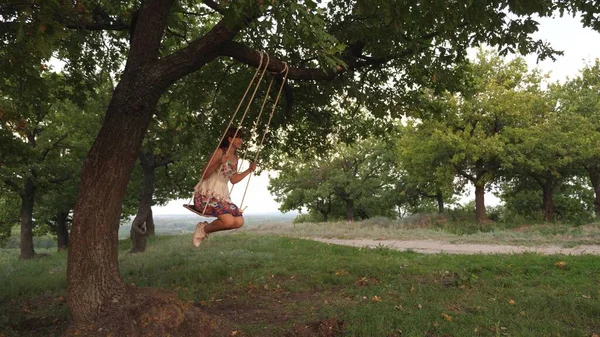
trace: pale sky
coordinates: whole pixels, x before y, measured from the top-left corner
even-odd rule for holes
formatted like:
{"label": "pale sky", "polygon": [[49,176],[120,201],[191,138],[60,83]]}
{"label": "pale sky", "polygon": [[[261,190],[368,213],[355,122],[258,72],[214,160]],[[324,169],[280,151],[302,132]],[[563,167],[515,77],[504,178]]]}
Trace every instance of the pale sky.
{"label": "pale sky", "polygon": [[[548,41],[555,49],[564,51],[564,56],[558,56],[554,63],[551,59],[540,62],[537,66],[544,72],[550,72],[551,75],[550,80],[563,82],[567,77],[572,78],[577,76],[580,70],[587,64],[593,63],[596,58],[600,58],[600,33],[594,31],[590,28],[583,28],[578,18],[565,17],[556,19],[546,18],[540,20],[540,30],[533,36]],[[536,66],[536,55],[530,55],[525,58],[532,68]]]}
{"label": "pale sky", "polygon": [[[569,17],[549,19],[551,18],[540,19],[540,29],[533,37],[537,39],[542,39],[550,43],[555,49],[564,51],[564,56],[558,56],[556,61],[549,60],[543,61],[536,65],[537,55],[530,55],[525,58],[531,68],[537,67],[544,73],[550,73],[550,82],[563,81],[568,77],[572,78],[578,75],[579,70],[587,64],[593,63],[596,58],[600,58],[600,33],[596,32],[589,28],[583,28],[579,20]],[[267,187],[269,182],[268,173],[264,172],[259,176],[255,176],[251,178],[247,193],[242,207],[246,207],[245,214],[255,213],[278,212],[278,205],[268,191]],[[165,207],[153,207],[154,214],[192,214],[181,206],[189,200],[174,200]],[[246,184],[245,180],[236,185],[231,195],[233,202],[240,205]],[[486,204],[492,205],[498,202],[492,194],[486,196]],[[475,199],[472,196],[467,198]]]}

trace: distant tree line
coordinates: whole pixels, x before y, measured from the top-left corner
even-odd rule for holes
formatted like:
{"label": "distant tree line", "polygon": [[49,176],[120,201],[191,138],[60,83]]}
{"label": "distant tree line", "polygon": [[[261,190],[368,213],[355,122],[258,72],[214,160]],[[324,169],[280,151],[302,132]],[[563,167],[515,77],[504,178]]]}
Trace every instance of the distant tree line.
{"label": "distant tree line", "polygon": [[[468,188],[475,189],[474,218],[479,223],[487,221],[485,193],[494,190],[503,203],[504,212],[538,221],[591,221],[600,215],[600,60],[586,66],[577,76],[562,83],[553,83],[545,86],[544,75],[537,70],[529,70],[523,58],[508,60],[494,52],[481,50],[473,62],[463,64],[464,74],[453,92],[422,88],[415,102],[407,108],[406,115],[411,116],[395,123],[395,129],[384,137],[355,135],[358,141],[348,143],[334,137],[330,152],[308,158],[300,156],[283,159],[280,174],[271,180],[270,190],[281,204],[281,211],[305,209],[318,220],[345,219],[349,221],[377,216],[398,216],[435,209],[440,213]],[[365,112],[356,119],[359,125],[369,114]]]}

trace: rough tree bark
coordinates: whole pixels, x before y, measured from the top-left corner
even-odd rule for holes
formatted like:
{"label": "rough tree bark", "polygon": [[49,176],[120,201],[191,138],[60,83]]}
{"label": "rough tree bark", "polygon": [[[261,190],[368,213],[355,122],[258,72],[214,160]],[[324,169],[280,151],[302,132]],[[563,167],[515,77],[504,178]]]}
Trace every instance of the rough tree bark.
{"label": "rough tree bark", "polygon": [[106,115],[105,121],[95,142],[90,151],[84,164],[77,202],[75,207],[68,261],[68,275],[69,303],[74,320],[91,320],[119,304],[127,303],[127,290],[118,273],[118,250],[115,244],[118,240],[119,219],[126,186],[136,158],[135,149],[139,149],[158,97],[142,85],[146,81],[126,72],[116,89]]}
{"label": "rough tree bark", "polygon": [[132,223],[130,233],[130,237],[132,241],[131,253],[135,253],[145,251],[148,236],[155,235],[155,229],[152,211],[155,177],[155,170],[159,167],[164,166],[173,161],[166,159],[160,158],[155,155],[149,149],[140,152],[139,158],[143,173],[143,179],[138,206],[138,211],[136,216]]}
{"label": "rough tree bark", "polygon": [[354,201],[351,199],[346,199],[346,221],[351,222],[355,221],[354,220]]}
{"label": "rough tree bark", "polygon": [[544,221],[549,222],[553,221],[555,212],[553,198],[554,192],[558,182],[557,178],[553,176],[551,172],[548,170],[540,175],[533,176],[534,179],[542,189],[542,202],[541,209]]}
{"label": "rough tree bark", "polygon": [[83,165],[79,192],[74,212],[67,272],[68,280],[69,304],[74,322],[89,322],[112,311],[122,310],[131,300],[131,294],[119,274],[118,265],[118,237],[119,219],[126,187],[141,144],[161,93],[153,79],[155,75],[149,65],[158,58],[158,50],[168,11],[172,3],[172,1],[146,1],[140,10],[139,18],[136,25],[136,32],[132,38],[130,53],[121,80],[115,89],[100,131]]}
{"label": "rough tree bark", "polygon": [[475,187],[475,219],[477,224],[483,224],[487,219],[485,204],[485,186],[486,184],[483,178],[486,174],[492,173],[494,171],[487,171],[481,168],[483,166],[477,166],[474,174],[470,174],[461,168],[455,166],[456,171],[462,176],[471,182]]}
{"label": "rough tree bark", "polygon": [[316,208],[322,216],[323,222],[328,222],[328,216],[331,211],[331,198],[327,198],[324,202],[319,200],[318,199]]}
{"label": "rough tree bark", "polygon": [[33,242],[33,212],[35,193],[36,188],[32,178],[26,178],[24,189],[20,195],[21,200],[20,217],[20,259],[30,259],[35,257],[35,254]]}
{"label": "rough tree bark", "polygon": [[555,212],[554,207],[553,197],[555,186],[556,186],[554,177],[548,172],[542,186],[543,194],[543,204],[542,209],[543,213],[544,221],[549,222],[553,221]]}
{"label": "rough tree bark", "polygon": [[485,202],[485,185],[480,183],[475,183],[475,204],[476,222],[481,224],[487,220]]}
{"label": "rough tree bark", "polygon": [[437,202],[438,208],[438,213],[440,214],[444,213],[445,209],[443,194],[442,192],[438,190],[436,193],[435,198]]}
{"label": "rough tree bark", "polygon": [[144,207],[140,206],[138,209],[138,212],[134,220],[133,220],[130,232],[130,238],[132,241],[131,253],[137,253],[144,252],[146,247],[148,235],[148,231],[146,226],[149,221],[148,220],[152,221],[152,212],[150,207]]}

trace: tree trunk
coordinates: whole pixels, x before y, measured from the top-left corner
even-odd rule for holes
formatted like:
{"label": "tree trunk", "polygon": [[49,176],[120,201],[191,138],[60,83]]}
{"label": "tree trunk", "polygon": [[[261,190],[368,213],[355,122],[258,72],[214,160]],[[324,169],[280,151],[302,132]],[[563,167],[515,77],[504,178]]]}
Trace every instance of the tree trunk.
{"label": "tree trunk", "polygon": [[480,224],[487,220],[486,214],[485,201],[484,197],[485,195],[485,186],[480,184],[476,184],[475,187],[475,204],[476,222]]}
{"label": "tree trunk", "polygon": [[553,193],[554,193],[554,178],[550,178],[545,180],[546,182],[543,187],[543,213],[544,221],[549,222],[553,221],[554,215]]}
{"label": "tree trunk", "polygon": [[133,253],[145,251],[148,236],[150,235],[150,231],[155,232],[151,209],[154,191],[155,175],[155,170],[156,166],[154,164],[155,160],[154,155],[149,149],[141,152],[139,157],[143,172],[143,179],[138,206],[138,211],[136,216],[132,223],[132,226],[130,232],[130,237],[132,241],[132,245],[131,252]]}
{"label": "tree trunk", "polygon": [[352,199],[348,199],[347,201],[346,199],[346,220],[349,222],[353,222],[354,220],[354,203]]}
{"label": "tree trunk", "polygon": [[69,249],[67,274],[68,278],[69,304],[74,322],[90,321],[127,303],[129,295],[125,284],[119,275],[118,262],[118,235],[120,215],[127,185],[140,147],[160,94],[147,90],[148,80],[140,77],[141,72],[126,72],[114,93],[101,129],[83,165],[78,197],[75,205],[71,235],[71,245]]}
{"label": "tree trunk", "polygon": [[328,212],[322,211],[320,212],[322,216],[323,222],[328,222]]}
{"label": "tree trunk", "polygon": [[148,217],[152,217],[151,209],[146,209],[139,211],[132,223],[132,226],[130,232],[130,238],[132,241],[132,247],[130,251],[132,253],[137,253],[145,251],[148,235],[146,224]]}
{"label": "tree trunk", "polygon": [[592,187],[595,193],[594,206],[596,220],[600,218],[600,169],[591,168],[587,168],[589,174]]}
{"label": "tree trunk", "polygon": [[66,250],[68,246],[68,228],[67,224],[68,220],[69,212],[59,212],[56,217],[57,244],[58,251]]}
{"label": "tree trunk", "polygon": [[27,178],[25,184],[25,189],[21,195],[20,222],[20,259],[31,259],[35,257],[35,254],[33,242],[33,212],[35,192],[35,185],[32,178]]}
{"label": "tree trunk", "polygon": [[444,206],[444,200],[443,195],[441,191],[438,191],[436,194],[435,198],[437,202],[438,208],[438,213],[442,213],[445,211]]}
{"label": "tree trunk", "polygon": [[315,209],[321,214],[323,218],[323,222],[328,222],[328,216],[331,212],[331,198],[329,197],[322,202],[319,200],[317,200]]}
{"label": "tree trunk", "polygon": [[150,151],[145,151],[145,160],[141,162],[143,170],[143,183],[140,200],[140,207],[143,203],[144,206],[149,208],[150,210],[146,218],[145,225],[148,236],[155,236],[155,227],[153,219],[153,214],[151,208],[153,205],[153,198],[155,187],[155,172],[158,167],[167,165],[167,164],[172,162],[172,160],[166,160],[162,158],[160,160]]}
{"label": "tree trunk", "polygon": [[153,220],[153,213],[151,208],[150,207],[150,211],[145,223],[147,234],[149,236],[155,236],[156,232],[155,228],[155,224]]}
{"label": "tree trunk", "polygon": [[153,220],[153,212],[151,208],[150,207],[148,215],[146,219],[146,229],[148,232],[148,236],[154,236],[155,234],[155,224]]}

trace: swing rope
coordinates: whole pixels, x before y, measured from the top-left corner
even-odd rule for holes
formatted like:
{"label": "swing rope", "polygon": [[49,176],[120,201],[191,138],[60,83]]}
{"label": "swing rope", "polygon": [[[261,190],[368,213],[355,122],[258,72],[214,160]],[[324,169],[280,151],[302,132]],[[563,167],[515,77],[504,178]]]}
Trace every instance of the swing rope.
{"label": "swing rope", "polygon": [[[269,61],[270,61],[269,54],[265,53],[267,57],[267,61],[263,70],[261,74],[245,109],[240,121],[239,121],[238,125],[243,125],[243,123],[251,106],[257,92],[260,84],[268,67]],[[224,133],[224,137],[225,136],[230,126],[231,128],[231,123],[236,116],[238,111],[236,111],[230,123]],[[240,128],[237,127],[232,139],[236,138],[239,132]],[[230,142],[226,153],[229,153],[233,145],[233,141]],[[209,202],[207,201],[201,214],[205,214],[206,210],[208,206]],[[213,190],[216,183],[216,180],[215,180],[209,190]],[[262,57],[261,58],[261,61],[257,70],[262,67]],[[215,152],[218,151],[220,143],[219,143]],[[201,184],[202,181],[198,182]],[[261,55],[262,56],[262,52],[261,51]]]}
{"label": "swing rope", "polygon": [[[262,116],[268,97],[269,94],[271,90],[274,79],[273,77],[272,77],[268,87],[261,106],[258,116],[253,124],[253,127],[250,133],[250,134],[253,139],[255,135],[257,131],[258,125]],[[246,147],[243,154],[242,159],[239,164],[237,169],[237,173],[241,172],[241,163],[246,160],[246,157],[248,153],[248,147]],[[232,185],[230,191],[229,190],[230,195],[232,193],[235,186],[236,185]]]}
{"label": "swing rope", "polygon": [[[240,126],[245,119],[268,67],[270,61],[270,57],[268,53],[259,52],[260,56],[259,65],[254,74],[236,110],[230,120],[228,125],[220,139],[218,144],[209,161],[209,164],[214,158],[214,157],[233,122],[238,114],[239,110],[256,78],[256,77],[262,66],[264,55],[266,55],[267,59],[258,81],[239,123]],[[198,212],[193,206],[193,194],[188,205],[184,205],[185,208],[201,216],[206,216],[205,213],[209,203],[207,202],[202,212]],[[252,129],[252,133],[255,133],[270,90],[274,79],[271,79],[267,93],[263,102],[259,116]],[[286,71],[286,74],[279,91],[272,111],[268,123],[270,123],[278,101],[282,91],[283,86],[287,77],[287,63],[284,63],[285,66],[283,71]],[[200,180],[194,189],[196,190],[203,180],[206,172],[203,172]],[[270,125],[267,125],[265,133],[262,138],[260,145],[261,146]],[[248,188],[250,178],[249,178],[246,187],[242,201],[243,202]],[[232,138],[236,138],[240,129],[238,127]],[[233,142],[230,142],[227,152],[231,150]],[[261,148],[259,148],[255,156],[255,162],[257,158]],[[247,149],[242,160],[245,160]],[[238,167],[238,172],[241,165],[241,161]]]}
{"label": "swing rope", "polygon": [[[289,71],[288,65],[284,61],[284,68],[281,73],[285,72],[285,74],[279,89],[277,96],[275,100],[268,120],[260,142],[258,146],[257,151],[254,158],[255,163],[259,154],[263,147],[262,146],[265,138],[270,128],[270,124],[275,111],[283,89],[285,85]],[[253,172],[251,172],[248,178],[242,200],[240,204],[241,209],[247,192],[251,177],[253,176]],[[271,82],[272,84],[273,80],[272,78]],[[264,102],[263,105],[264,108]],[[262,114],[262,108],[261,111]]]}
{"label": "swing rope", "polygon": [[[267,54],[260,51],[259,52],[260,57],[259,62],[259,66],[256,70],[245,91],[240,101],[225,130],[220,138],[216,148],[210,158],[208,162],[209,163],[213,160],[221,144],[239,111],[257,76],[262,66],[264,55]],[[188,205],[184,205],[184,207],[200,215],[204,215],[205,208],[202,213],[196,211],[193,207],[193,193]],[[200,178],[200,180],[195,187],[194,190],[201,184],[207,172],[203,172]]]}

